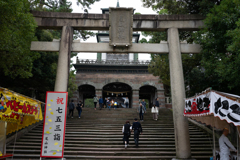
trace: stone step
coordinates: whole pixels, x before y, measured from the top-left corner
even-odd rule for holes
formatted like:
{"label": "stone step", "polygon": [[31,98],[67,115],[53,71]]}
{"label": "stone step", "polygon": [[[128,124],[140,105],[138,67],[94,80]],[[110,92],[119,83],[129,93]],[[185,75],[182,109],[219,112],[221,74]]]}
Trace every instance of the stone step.
{"label": "stone step", "polygon": [[[101,132],[101,134],[98,132],[91,132],[87,131],[83,132],[77,132],[71,131],[73,132],[64,132],[67,134],[86,134],[90,135],[88,134],[97,135],[111,135],[115,134],[115,135],[117,134],[122,135],[120,131],[116,133],[117,132],[110,132],[112,131],[106,132]],[[167,132],[163,131],[165,132],[158,132],[152,133],[154,132],[149,132],[145,131],[144,134],[145,135],[174,135],[174,132],[173,131]],[[190,135],[207,135],[203,132],[199,132],[201,131],[197,132],[190,132]],[[42,135],[42,130],[33,130],[28,133],[41,133]]]}
{"label": "stone step", "polygon": [[[122,138],[124,137],[113,137],[115,138],[103,137],[99,138],[93,137],[95,138],[91,137],[65,137],[66,142],[68,140],[82,141],[85,140],[85,141],[89,140],[93,141],[91,140],[100,141],[122,141]],[[152,138],[146,137],[146,138],[141,135],[140,138],[141,141],[175,141],[175,138],[174,137],[168,138],[169,137],[159,138],[155,138],[157,137]],[[38,137],[34,136],[24,136],[20,139],[23,140],[28,138],[36,140],[40,140],[43,138],[39,136]],[[205,138],[200,137],[202,138],[190,138],[191,141],[205,141],[209,140],[208,136],[207,138],[203,137]]]}
{"label": "stone step", "polygon": [[[97,128],[87,129],[83,129],[75,128],[69,129],[71,128],[66,128],[67,133],[69,131],[81,131],[79,132],[83,131],[96,132],[109,132],[110,130],[108,129],[101,129]],[[162,131],[174,131],[174,128],[146,128],[142,127],[144,132],[154,132],[159,131],[157,132]],[[122,126],[116,129],[111,129],[111,133],[112,132],[121,132],[122,130]],[[190,131],[197,132],[198,130],[193,128],[191,129],[188,130]],[[42,130],[42,128],[37,128],[34,130]]]}
{"label": "stone step", "polygon": [[[90,151],[122,151],[126,149],[121,144],[121,148],[95,148],[86,146],[82,147],[64,147],[64,150],[76,150],[81,151],[85,150]],[[137,147],[139,148],[131,147],[135,145],[130,145],[127,149],[127,150],[138,151],[175,151],[174,145],[173,148],[163,147],[165,148],[157,148]],[[9,150],[14,148],[17,149],[26,149],[30,150],[35,149],[41,149],[41,146],[31,146],[15,145],[10,145],[7,147]],[[211,150],[211,146],[206,147],[206,146],[195,148],[191,148],[192,151],[209,151]]]}
{"label": "stone step", "polygon": [[[86,137],[97,137],[102,138],[106,137],[110,138],[111,136],[112,138],[121,137],[122,139],[123,135],[122,134],[108,135],[102,135],[96,134],[98,135],[87,134],[83,135],[75,134],[65,134],[65,137],[83,137],[81,138]],[[159,134],[155,134],[149,135],[144,134],[140,136],[143,137],[147,137],[152,138],[154,135],[154,137],[163,138],[175,138],[174,134],[169,135]],[[28,133],[23,137],[28,136],[34,136],[34,138],[37,137],[42,137],[42,133]],[[190,137],[195,138],[203,137],[207,137],[209,136],[198,134],[196,135],[190,135]]]}
{"label": "stone step", "polygon": [[[107,128],[99,127],[95,126],[97,127],[90,127],[86,128],[82,127],[70,127],[72,128],[66,127],[66,130],[84,130],[84,129],[89,131],[90,130],[95,130],[100,131],[98,130],[107,131],[121,131],[123,126],[115,127],[109,127]],[[143,130],[146,131],[161,131],[168,130],[173,131],[174,129],[175,128],[167,127],[160,127],[162,128],[154,127],[156,128],[146,127],[142,126]],[[194,128],[190,128],[189,131],[199,131],[198,129]],[[42,128],[35,128],[36,132],[38,130],[40,131],[44,129]]]}
{"label": "stone step", "polygon": [[[167,109],[161,110],[159,120],[155,122],[153,119],[149,109],[147,114],[144,115],[144,122],[141,122],[143,129],[143,133],[140,137],[139,147],[135,149],[134,145],[133,134],[131,135],[130,142],[130,146],[125,150],[122,140],[123,136],[121,132],[123,125],[128,118],[133,123],[133,118],[138,117],[136,109],[132,109],[102,110],[95,110],[92,108],[85,108],[80,119],[77,118],[77,112],[74,113],[74,118],[68,118],[67,120],[65,136],[65,150],[64,157],[69,160],[74,159],[150,159],[171,159],[176,156],[175,147],[175,141],[173,120],[171,111]],[[43,123],[21,137],[18,141],[7,146],[7,152],[10,153],[14,151],[14,160],[21,159],[39,159],[39,157],[41,146]],[[207,134],[190,123],[189,129],[191,148],[193,157],[200,159],[208,159],[212,154],[212,137],[209,137]]]}
{"label": "stone step", "polygon": [[[84,159],[92,160],[95,159],[120,159],[124,160],[135,159],[144,159],[161,160],[169,160],[175,157],[176,156],[102,156],[84,155],[67,155],[63,157],[67,159],[67,160]],[[27,155],[21,154],[15,154],[14,157],[17,157],[13,159],[16,160],[25,159],[25,160],[30,158],[32,160],[39,160],[39,154],[31,154]],[[198,160],[209,160],[209,155],[203,156],[205,155],[200,155],[202,156],[192,156],[192,158],[194,158]],[[6,159],[9,160],[11,160],[11,158]],[[18,158],[21,157],[23,158]]]}
{"label": "stone step", "polygon": [[[80,127],[78,126],[85,127],[96,127],[94,126],[108,127],[112,126],[113,127],[118,127],[123,125],[126,123],[114,122],[113,124],[109,123],[101,123],[101,121],[97,122],[99,123],[93,122],[87,122],[81,121],[78,119],[77,123],[68,123],[67,122],[66,127]],[[161,123],[160,121],[156,121],[150,120],[152,121],[146,121],[140,122],[143,126],[162,127],[166,127],[170,126],[172,127],[175,125],[172,123]],[[188,126],[191,128],[196,128],[195,126],[191,125]],[[43,126],[42,124],[37,127],[41,127]],[[152,122],[156,122],[157,123],[152,123]]]}
{"label": "stone step", "polygon": [[[74,124],[66,124],[67,129],[69,127],[76,127],[74,128],[79,127],[100,127],[105,128],[116,127],[120,127],[121,125],[121,128],[124,124],[125,123],[119,124],[98,124],[100,123],[95,124],[91,123],[92,124],[85,124],[81,122],[82,123]],[[162,124],[152,124],[144,123],[144,122],[140,124],[144,127],[169,127],[173,128],[175,126],[172,124],[165,123],[164,125]],[[44,125],[40,125],[35,128],[42,128],[43,126]],[[188,127],[191,128],[195,128],[197,127],[191,126]]]}
{"label": "stone step", "polygon": [[[72,151],[64,150],[64,156],[71,155],[80,155],[84,154],[99,155],[104,155],[108,156],[112,155],[119,156],[127,155],[138,156],[145,156],[160,155],[164,156],[165,155],[173,156],[177,153],[174,151],[140,151],[142,152],[136,151],[128,150],[128,148],[121,151]],[[19,153],[24,154],[22,153],[29,154],[40,154],[40,151],[42,150],[26,150],[16,149],[15,148],[14,153]],[[192,155],[198,155],[203,153],[202,151],[191,151]],[[212,151],[205,151],[204,150],[204,154],[211,155],[212,153]],[[9,149],[9,152],[13,152],[13,150],[11,149]]]}
{"label": "stone step", "polygon": [[[109,140],[111,141],[106,141],[102,140],[94,141],[88,140],[90,141],[82,140],[79,141],[75,140],[70,140],[66,139],[65,142],[65,143],[78,144],[78,143],[85,144],[96,144],[94,145],[103,144],[122,144],[122,139],[119,139],[118,141],[114,140],[116,141]],[[139,144],[175,144],[175,140],[173,139],[171,140],[167,140],[169,141],[163,140],[157,140],[159,141],[154,140],[150,141],[151,140],[140,140]],[[40,144],[42,139],[19,139],[18,142],[40,142]],[[209,142],[209,140],[200,141],[195,139],[190,141],[191,144],[208,144]],[[130,139],[130,143],[134,144],[134,140],[132,139]]]}
{"label": "stone step", "polygon": [[[101,128],[99,127],[106,129],[113,129],[113,130],[121,128],[120,129],[123,127],[123,123],[122,125],[115,126],[111,126],[111,125],[103,127],[101,126],[96,125],[94,126],[86,126],[88,127],[82,126],[66,126],[66,129],[88,129],[97,128]],[[143,128],[145,128],[145,130],[154,130],[169,129],[174,129],[174,127],[172,126],[154,126],[142,125]],[[198,130],[194,127],[189,127],[189,130]],[[38,129],[43,129],[43,127],[42,126],[34,128],[37,130]]]}
{"label": "stone step", "polygon": [[[108,145],[103,144],[99,145],[91,144],[81,144],[83,143],[75,144],[71,144],[67,143],[66,142],[65,147],[91,147],[106,148],[108,147],[113,148],[118,148],[123,146],[122,142],[121,144],[106,144]],[[173,144],[141,144],[140,148],[141,147],[150,148],[160,147],[167,148],[175,148],[175,144],[171,143]],[[15,145],[22,145],[27,147],[28,146],[41,146],[41,142],[15,142]],[[193,144],[195,143],[191,144],[191,148],[206,147],[208,148],[213,146],[213,144],[211,143],[204,144],[198,143],[200,144]],[[134,143],[130,141],[130,146],[131,144],[133,145]]]}

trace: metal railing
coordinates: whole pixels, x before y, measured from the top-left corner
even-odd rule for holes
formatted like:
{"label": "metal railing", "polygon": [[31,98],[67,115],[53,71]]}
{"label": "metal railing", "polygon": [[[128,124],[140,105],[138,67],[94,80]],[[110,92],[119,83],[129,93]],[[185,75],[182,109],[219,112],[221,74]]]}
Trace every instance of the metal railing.
{"label": "metal railing", "polygon": [[77,64],[104,64],[102,65],[106,64],[119,65],[149,65],[150,61],[151,60],[145,60],[147,61],[141,60],[132,61],[126,60],[105,60],[89,59],[78,59],[78,58],[77,56],[76,63]]}

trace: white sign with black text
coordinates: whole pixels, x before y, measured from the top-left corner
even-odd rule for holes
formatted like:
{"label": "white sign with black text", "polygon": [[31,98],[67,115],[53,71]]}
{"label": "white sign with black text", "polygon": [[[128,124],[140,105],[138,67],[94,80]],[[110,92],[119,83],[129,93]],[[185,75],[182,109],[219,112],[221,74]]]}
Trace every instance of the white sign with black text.
{"label": "white sign with black text", "polygon": [[63,158],[64,153],[64,149],[65,131],[66,122],[67,104],[68,92],[47,92],[46,97],[45,111],[43,129],[42,139],[41,152],[40,157]]}

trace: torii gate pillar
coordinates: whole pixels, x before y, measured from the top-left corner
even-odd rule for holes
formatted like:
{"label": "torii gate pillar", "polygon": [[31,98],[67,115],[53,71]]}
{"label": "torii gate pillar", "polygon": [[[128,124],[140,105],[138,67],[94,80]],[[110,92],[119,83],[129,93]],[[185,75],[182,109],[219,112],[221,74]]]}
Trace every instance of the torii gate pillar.
{"label": "torii gate pillar", "polygon": [[175,136],[176,154],[176,158],[179,159],[187,159],[191,158],[190,140],[189,135],[188,121],[186,117],[183,116],[185,103],[184,101],[185,95],[185,90],[183,72],[181,54],[180,48],[179,33],[177,28],[169,28],[168,31],[169,58],[170,70],[171,89],[172,99],[173,116],[174,124]]}
{"label": "torii gate pillar", "polygon": [[54,91],[60,91],[67,92],[68,80],[69,74],[70,58],[71,54],[71,50],[73,35],[73,28],[69,26],[63,26],[62,31],[61,39],[60,44],[59,56],[58,60],[57,73],[56,78]]}

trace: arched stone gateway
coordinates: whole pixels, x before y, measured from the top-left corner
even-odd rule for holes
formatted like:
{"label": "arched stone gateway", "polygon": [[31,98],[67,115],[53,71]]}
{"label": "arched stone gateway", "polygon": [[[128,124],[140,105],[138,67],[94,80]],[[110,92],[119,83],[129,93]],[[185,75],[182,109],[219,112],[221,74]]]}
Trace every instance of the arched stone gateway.
{"label": "arched stone gateway", "polygon": [[86,85],[82,85],[78,87],[78,96],[77,100],[74,101],[77,101],[81,100],[84,104],[85,103],[85,99],[92,98],[94,97],[95,93],[95,87],[91,85],[85,84]]}
{"label": "arched stone gateway", "polygon": [[102,97],[105,98],[113,99],[113,100],[118,102],[118,106],[120,107],[124,107],[125,109],[124,101],[127,96],[128,98],[130,103],[129,108],[131,108],[132,91],[132,87],[129,85],[125,83],[117,82],[113,83],[110,83],[104,86],[102,90]]}
{"label": "arched stone gateway", "polygon": [[152,107],[155,102],[155,100],[157,97],[157,88],[153,86],[149,85],[145,85],[145,86],[140,87],[139,92],[139,98],[142,99],[148,99],[149,105],[149,107]]}
{"label": "arched stone gateway", "polygon": [[[78,86],[85,85],[91,85],[95,87],[95,93],[98,97],[102,96],[103,97],[107,97],[107,92],[105,92],[106,88],[112,86],[109,84],[125,84],[131,88],[131,92],[128,93],[128,97],[130,101],[130,106],[135,109],[138,105],[139,99],[139,91],[142,86],[151,86],[156,89],[155,93],[154,98],[159,97],[161,102],[164,106],[165,100],[164,91],[162,83],[159,83],[158,77],[154,76],[148,72],[148,65],[131,65],[113,64],[109,65],[103,64],[98,64],[78,63],[73,65],[77,69],[76,78],[76,83]],[[78,91],[76,91],[73,98],[76,103],[80,99]],[[111,93],[116,92],[122,93],[122,90],[119,88],[111,91],[110,89]]]}

